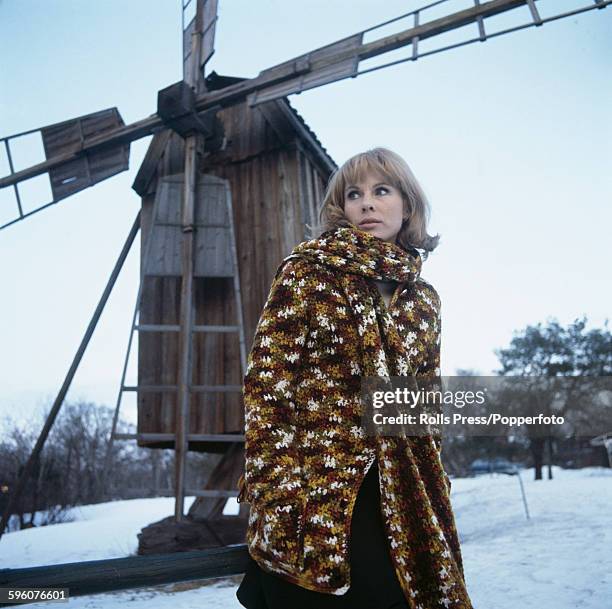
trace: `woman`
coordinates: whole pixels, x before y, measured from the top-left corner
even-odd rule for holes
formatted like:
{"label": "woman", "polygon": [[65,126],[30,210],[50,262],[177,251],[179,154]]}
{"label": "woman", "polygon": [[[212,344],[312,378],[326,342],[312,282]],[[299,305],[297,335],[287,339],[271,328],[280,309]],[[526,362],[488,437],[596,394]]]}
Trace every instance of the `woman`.
{"label": "woman", "polygon": [[246,538],[251,561],[236,596],[249,609],[349,608],[472,609],[465,585],[459,542],[449,497],[450,483],[440,460],[441,440],[437,433],[409,437],[366,435],[362,424],[361,377],[417,376],[419,384],[433,382],[440,374],[440,299],[435,289],[420,277],[423,258],[438,245],[439,236],[429,236],[425,227],[429,209],[426,197],[404,159],[387,149],[377,148],[351,158],[331,176],[321,210],[322,229],[318,237],[298,244],[279,266],[255,333],[244,382],[245,424],[245,474],[241,479],[239,500],[251,504]]}

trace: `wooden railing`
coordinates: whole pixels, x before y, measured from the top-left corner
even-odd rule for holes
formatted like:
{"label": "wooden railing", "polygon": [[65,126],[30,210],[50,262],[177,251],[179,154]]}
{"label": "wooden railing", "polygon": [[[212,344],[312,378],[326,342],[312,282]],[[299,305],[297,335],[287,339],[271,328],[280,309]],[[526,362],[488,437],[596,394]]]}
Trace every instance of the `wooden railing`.
{"label": "wooden railing", "polygon": [[245,544],[236,545],[200,551],[181,552],[170,554],[143,556],[60,564],[27,568],[7,569],[0,570],[0,588],[69,588],[69,597],[200,579],[208,579],[245,573],[248,562],[248,552]]}

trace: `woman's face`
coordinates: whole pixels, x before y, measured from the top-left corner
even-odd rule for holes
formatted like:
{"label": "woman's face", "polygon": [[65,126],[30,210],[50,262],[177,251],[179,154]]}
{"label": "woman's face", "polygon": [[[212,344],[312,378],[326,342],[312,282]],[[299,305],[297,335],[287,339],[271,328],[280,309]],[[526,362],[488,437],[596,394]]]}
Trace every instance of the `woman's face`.
{"label": "woman's face", "polygon": [[[402,225],[403,217],[403,201],[400,192],[392,186],[380,175],[376,173],[367,173],[364,177],[362,182],[354,184],[347,184],[344,195],[344,211],[349,222],[360,229],[386,241],[394,243]],[[373,219],[378,222],[368,224],[360,224],[367,219]]]}

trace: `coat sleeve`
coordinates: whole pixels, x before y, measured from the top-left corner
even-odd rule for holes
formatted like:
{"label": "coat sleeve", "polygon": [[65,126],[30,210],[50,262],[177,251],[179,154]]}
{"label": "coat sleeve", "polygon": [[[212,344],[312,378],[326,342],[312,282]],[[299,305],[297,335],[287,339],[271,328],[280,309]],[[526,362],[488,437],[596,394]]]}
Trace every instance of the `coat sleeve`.
{"label": "coat sleeve", "polygon": [[247,362],[247,369],[243,381],[243,396],[245,412],[245,471],[239,482],[239,501],[269,503],[280,500],[291,502],[301,495],[301,470],[297,454],[297,419],[295,391],[309,327],[308,268],[304,261],[294,259],[283,262],[277,271],[257,326]]}

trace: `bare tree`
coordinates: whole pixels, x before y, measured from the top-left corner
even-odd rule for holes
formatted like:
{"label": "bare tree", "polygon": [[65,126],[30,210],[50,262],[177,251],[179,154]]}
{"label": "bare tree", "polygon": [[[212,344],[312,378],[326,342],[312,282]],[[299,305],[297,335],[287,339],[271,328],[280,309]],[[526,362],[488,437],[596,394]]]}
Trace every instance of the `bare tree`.
{"label": "bare tree", "polygon": [[[102,472],[113,415],[112,409],[89,402],[65,403],[37,461],[27,487],[13,513],[13,518],[8,530],[66,521],[72,506],[99,502],[107,500],[153,496],[173,491],[173,451],[169,450],[140,448],[133,443],[114,443],[111,452],[107,494],[102,487]],[[9,417],[4,418],[0,443],[0,510],[5,508],[11,488],[15,485],[32,450],[46,414],[39,421],[33,420],[26,426],[19,424]],[[190,453],[188,473],[190,487],[202,488],[214,464],[215,456]],[[119,429],[129,433],[134,431],[134,425],[120,420]]]}

